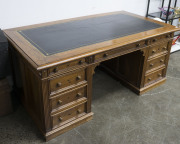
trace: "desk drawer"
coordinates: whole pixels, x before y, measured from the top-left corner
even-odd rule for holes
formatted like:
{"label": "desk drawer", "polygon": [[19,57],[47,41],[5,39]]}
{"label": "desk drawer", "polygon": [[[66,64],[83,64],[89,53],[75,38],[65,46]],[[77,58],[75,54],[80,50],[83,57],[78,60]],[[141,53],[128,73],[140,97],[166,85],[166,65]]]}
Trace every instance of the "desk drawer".
{"label": "desk drawer", "polygon": [[85,59],[86,58],[82,58],[82,59],[77,60],[65,63],[51,68],[48,70],[49,75],[51,75],[59,72],[59,71],[71,68],[77,68],[79,66],[85,65],[86,64]]}
{"label": "desk drawer", "polygon": [[50,80],[50,92],[53,92],[59,90],[68,86],[70,86],[74,84],[76,84],[80,82],[85,80],[85,71],[83,68],[81,71],[77,71],[73,73],[71,73],[67,75],[63,76],[53,79]]}
{"label": "desk drawer", "polygon": [[125,52],[129,50],[134,50],[138,49],[142,47],[145,47],[147,42],[145,41],[141,41],[133,44],[130,44],[126,46],[118,48],[114,49],[116,50],[111,50],[97,54],[95,56],[95,61],[103,61],[110,58],[115,57],[119,56],[117,55],[121,53],[122,55],[122,52]]}
{"label": "desk drawer", "polygon": [[66,94],[60,94],[62,95],[55,97],[57,98],[52,98],[51,101],[51,107],[52,105],[51,109],[53,110],[61,107],[66,105],[67,104],[78,100],[83,97],[86,97],[87,95],[87,87],[85,87],[87,86],[83,87],[73,90],[70,92],[64,93]]}
{"label": "desk drawer", "polygon": [[146,76],[145,77],[145,85],[147,85],[154,82],[155,81],[162,78],[163,77],[163,73],[164,69],[162,70],[160,70]]}
{"label": "desk drawer", "polygon": [[162,65],[165,65],[165,60],[166,56],[161,56],[161,57],[151,60],[147,62],[147,66],[146,69],[147,71],[158,67]]}
{"label": "desk drawer", "polygon": [[150,58],[163,52],[168,52],[168,43],[166,42],[164,43],[159,43],[155,45],[150,46],[149,53],[149,58]]}
{"label": "desk drawer", "polygon": [[151,44],[153,44],[157,43],[161,41],[166,41],[174,36],[173,35],[172,33],[168,33],[170,34],[161,35],[150,39]]}
{"label": "desk drawer", "polygon": [[80,117],[84,114],[85,114],[86,108],[86,103],[82,103],[84,104],[81,104],[70,109],[66,111],[62,112],[58,114],[53,115],[52,118],[52,127],[54,128],[65,124]]}

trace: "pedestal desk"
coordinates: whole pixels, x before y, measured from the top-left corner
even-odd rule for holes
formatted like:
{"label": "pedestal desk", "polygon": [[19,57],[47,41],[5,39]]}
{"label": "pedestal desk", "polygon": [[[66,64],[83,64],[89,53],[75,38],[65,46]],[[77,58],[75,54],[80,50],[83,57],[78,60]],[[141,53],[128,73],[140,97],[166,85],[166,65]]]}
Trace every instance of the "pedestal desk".
{"label": "pedestal desk", "polygon": [[23,85],[23,95],[21,96],[22,102],[30,115],[46,139],[49,140],[79,125],[92,119],[93,114],[91,110],[92,84],[92,79],[95,67],[101,63],[104,69],[137,94],[141,94],[165,82],[166,78],[166,73],[170,52],[173,36],[175,31],[180,30],[173,26],[150,19],[126,12],[116,12],[89,16],[64,20],[5,30],[4,32],[9,42],[9,51],[11,56],[16,55],[17,60],[12,60],[12,66],[17,68],[14,63],[18,62],[20,69],[20,74]]}

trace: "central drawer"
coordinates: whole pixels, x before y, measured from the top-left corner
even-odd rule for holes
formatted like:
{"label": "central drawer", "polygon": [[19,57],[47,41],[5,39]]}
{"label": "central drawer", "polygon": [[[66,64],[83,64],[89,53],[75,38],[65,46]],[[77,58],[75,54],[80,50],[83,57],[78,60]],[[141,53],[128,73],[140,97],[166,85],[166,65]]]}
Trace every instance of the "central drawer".
{"label": "central drawer", "polygon": [[111,50],[97,54],[95,56],[95,61],[104,61],[111,58],[116,57],[121,54],[123,53],[121,52],[128,51],[133,51],[141,48],[146,46],[146,41],[141,41],[139,42],[138,42],[131,44],[121,47],[117,48],[113,50]]}
{"label": "central drawer", "polygon": [[77,106],[74,106],[74,107],[70,109],[60,113],[58,113],[52,116],[52,127],[55,128],[59,126],[63,125],[80,117],[84,114],[85,114],[86,110],[86,103],[84,103]]}
{"label": "central drawer", "polygon": [[76,84],[80,82],[85,81],[85,71],[83,68],[81,71],[77,71],[66,75],[65,76],[61,76],[50,80],[50,93],[54,92],[66,87]]}

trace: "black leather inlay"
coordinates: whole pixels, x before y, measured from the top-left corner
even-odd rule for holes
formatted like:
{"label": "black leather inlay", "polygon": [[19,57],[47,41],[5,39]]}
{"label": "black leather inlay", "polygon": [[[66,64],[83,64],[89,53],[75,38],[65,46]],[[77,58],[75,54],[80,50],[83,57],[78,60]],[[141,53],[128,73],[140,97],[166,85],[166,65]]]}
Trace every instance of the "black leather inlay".
{"label": "black leather inlay", "polygon": [[47,26],[40,27],[19,31],[20,34],[26,39],[34,46],[46,56],[62,52],[89,45],[121,37],[138,33],[158,28],[163,27],[163,25],[161,25],[151,22],[135,17],[129,15],[121,14],[114,14],[110,15],[99,17],[73,21],[64,23]]}

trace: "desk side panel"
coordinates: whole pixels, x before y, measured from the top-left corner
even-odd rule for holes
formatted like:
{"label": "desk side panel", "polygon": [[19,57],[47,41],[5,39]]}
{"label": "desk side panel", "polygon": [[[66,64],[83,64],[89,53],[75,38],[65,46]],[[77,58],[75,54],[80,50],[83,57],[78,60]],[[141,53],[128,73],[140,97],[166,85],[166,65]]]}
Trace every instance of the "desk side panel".
{"label": "desk side panel", "polygon": [[[44,134],[47,128],[45,127],[44,114],[43,99],[42,86],[42,82],[40,77],[35,73],[33,68],[28,64],[26,60],[17,53],[17,51],[10,51],[13,52],[13,55],[16,55],[16,62],[18,63],[19,67],[19,74],[20,78],[17,77],[15,78],[20,80],[22,84],[20,89],[22,90],[21,100],[23,105],[36,124],[42,133]],[[10,48],[13,49],[13,47]],[[16,68],[18,68],[17,66]]]}

